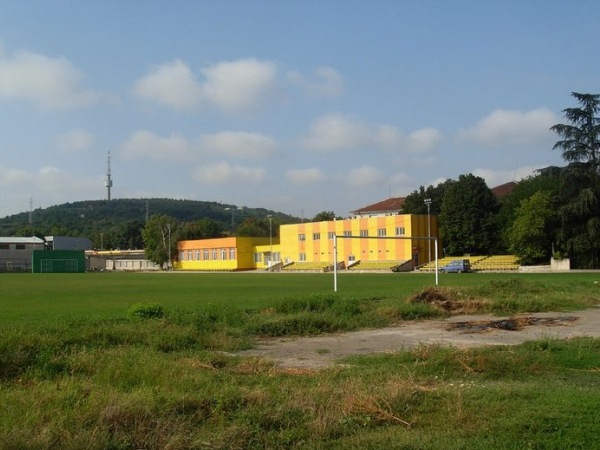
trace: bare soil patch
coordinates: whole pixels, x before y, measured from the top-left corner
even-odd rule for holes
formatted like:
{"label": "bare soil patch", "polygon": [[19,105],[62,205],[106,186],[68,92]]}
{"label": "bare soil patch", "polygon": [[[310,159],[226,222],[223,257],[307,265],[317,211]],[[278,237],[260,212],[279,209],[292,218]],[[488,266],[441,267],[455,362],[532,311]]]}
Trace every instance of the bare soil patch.
{"label": "bare soil patch", "polygon": [[346,356],[410,350],[416,346],[432,344],[453,346],[464,348],[488,345],[513,345],[544,338],[563,339],[586,336],[600,337],[600,308],[586,310],[569,313],[538,313],[505,317],[481,315],[457,315],[444,320],[432,320],[408,322],[399,326],[386,328],[308,337],[282,339],[278,338],[261,340],[256,348],[238,353],[241,355],[263,357],[272,360],[281,369],[316,369],[329,367],[335,365],[339,359]]}

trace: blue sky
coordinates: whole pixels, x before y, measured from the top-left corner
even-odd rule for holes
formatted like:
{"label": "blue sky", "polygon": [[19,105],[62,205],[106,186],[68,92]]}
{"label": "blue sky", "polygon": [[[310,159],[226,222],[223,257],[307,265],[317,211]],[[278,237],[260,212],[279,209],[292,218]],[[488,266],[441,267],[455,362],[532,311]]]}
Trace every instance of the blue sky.
{"label": "blue sky", "polygon": [[490,187],[530,175],[536,168],[563,164],[560,153],[551,149],[557,137],[548,127],[563,122],[562,109],[576,105],[570,92],[599,93],[598,25],[600,1],[517,1],[285,0],[125,1],[0,1],[0,217],[37,208],[73,201],[104,199],[107,155],[110,150],[114,198],[164,197],[222,202],[242,207],[263,207],[307,218],[326,210],[343,216],[360,207],[470,172],[484,178]]}

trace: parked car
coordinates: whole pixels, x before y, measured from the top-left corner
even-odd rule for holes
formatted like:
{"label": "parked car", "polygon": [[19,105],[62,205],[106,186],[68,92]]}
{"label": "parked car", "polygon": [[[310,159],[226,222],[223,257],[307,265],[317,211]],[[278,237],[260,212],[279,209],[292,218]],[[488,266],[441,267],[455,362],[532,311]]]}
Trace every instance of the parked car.
{"label": "parked car", "polygon": [[461,259],[457,260],[454,260],[439,269],[443,273],[456,273],[471,272],[470,260],[466,259]]}

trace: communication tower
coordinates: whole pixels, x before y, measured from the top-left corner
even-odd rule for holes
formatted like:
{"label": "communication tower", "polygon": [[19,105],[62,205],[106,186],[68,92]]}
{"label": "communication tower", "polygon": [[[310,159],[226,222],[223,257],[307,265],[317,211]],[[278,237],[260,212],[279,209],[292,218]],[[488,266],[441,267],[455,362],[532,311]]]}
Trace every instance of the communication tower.
{"label": "communication tower", "polygon": [[110,151],[108,152],[107,167],[107,171],[105,185],[107,189],[107,201],[111,201],[111,188],[113,185],[113,183],[111,175],[111,168],[110,164],[111,160]]}

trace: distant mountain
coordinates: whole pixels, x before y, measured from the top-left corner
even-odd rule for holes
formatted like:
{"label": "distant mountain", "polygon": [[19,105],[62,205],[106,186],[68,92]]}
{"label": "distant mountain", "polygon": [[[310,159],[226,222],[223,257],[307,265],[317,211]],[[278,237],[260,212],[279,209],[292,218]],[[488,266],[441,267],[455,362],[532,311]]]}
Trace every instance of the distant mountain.
{"label": "distant mountain", "polygon": [[95,241],[100,234],[107,237],[112,233],[122,233],[124,230],[143,226],[147,218],[157,214],[164,214],[172,217],[180,222],[191,222],[203,219],[209,219],[223,223],[226,230],[234,229],[245,220],[250,218],[263,219],[272,214],[278,223],[299,223],[301,219],[285,214],[262,208],[238,208],[237,206],[214,202],[152,198],[154,199],[114,199],[109,202],[105,200],[83,201],[62,204],[6,217],[0,220],[0,235],[6,236],[35,234],[44,236],[55,235],[85,236]]}

